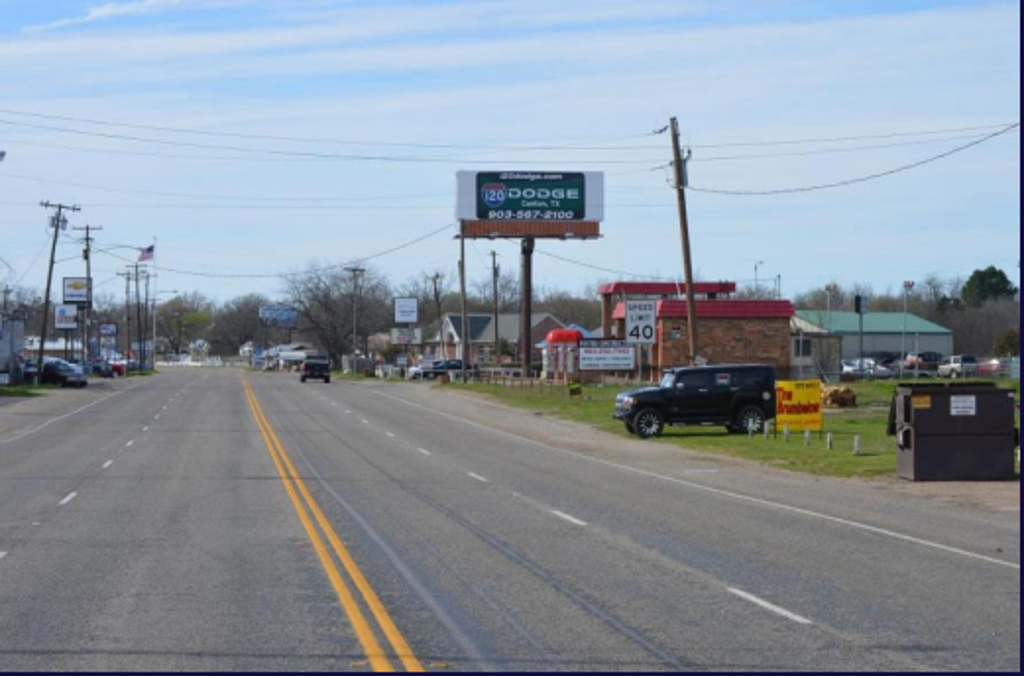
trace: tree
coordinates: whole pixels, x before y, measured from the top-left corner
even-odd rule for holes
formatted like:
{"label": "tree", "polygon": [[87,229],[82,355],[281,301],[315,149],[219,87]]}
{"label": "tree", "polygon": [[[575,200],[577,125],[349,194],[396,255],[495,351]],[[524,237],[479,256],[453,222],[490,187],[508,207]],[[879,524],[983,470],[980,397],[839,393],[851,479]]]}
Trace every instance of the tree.
{"label": "tree", "polygon": [[207,298],[196,292],[179,295],[157,306],[156,315],[158,334],[175,354],[180,354],[184,348],[203,336],[212,323],[214,306]]}
{"label": "tree", "polygon": [[268,298],[259,294],[248,294],[229,300],[218,309],[215,323],[210,329],[212,352],[219,355],[237,355],[239,349],[248,342],[256,340],[260,336],[259,307],[272,304]]}
{"label": "tree", "polygon": [[963,286],[961,297],[964,303],[972,307],[979,307],[986,301],[1013,297],[1019,291],[1010,281],[1005,272],[992,265],[983,270],[975,270]]}
{"label": "tree", "polygon": [[1020,352],[1020,332],[1019,327],[1002,331],[997,335],[993,349],[993,353],[998,357],[1004,357],[1019,356]]}

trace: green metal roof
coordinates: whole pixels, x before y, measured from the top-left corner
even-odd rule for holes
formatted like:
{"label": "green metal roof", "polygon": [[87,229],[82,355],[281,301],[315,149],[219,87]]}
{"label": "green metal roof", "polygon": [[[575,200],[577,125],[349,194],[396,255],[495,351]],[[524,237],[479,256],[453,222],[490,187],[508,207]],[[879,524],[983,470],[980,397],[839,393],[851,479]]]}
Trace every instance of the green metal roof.
{"label": "green metal roof", "polygon": [[[831,332],[841,334],[859,334],[859,318],[855,312],[841,311],[831,311],[831,320],[826,310],[797,310],[796,314],[800,318],[824,329],[828,330],[831,322]],[[904,329],[904,312],[870,312],[864,315],[864,333],[869,334],[900,334]],[[912,314],[908,313],[906,317],[906,330],[908,334],[952,334],[951,330]]]}

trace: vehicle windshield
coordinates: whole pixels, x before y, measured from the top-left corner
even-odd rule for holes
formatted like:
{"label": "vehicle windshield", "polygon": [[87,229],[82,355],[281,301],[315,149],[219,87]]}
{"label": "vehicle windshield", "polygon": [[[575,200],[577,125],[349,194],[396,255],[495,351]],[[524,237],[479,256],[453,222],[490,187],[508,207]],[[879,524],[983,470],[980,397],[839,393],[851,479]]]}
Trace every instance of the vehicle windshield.
{"label": "vehicle windshield", "polygon": [[663,377],[660,386],[663,388],[672,388],[676,377],[676,373],[666,373]]}

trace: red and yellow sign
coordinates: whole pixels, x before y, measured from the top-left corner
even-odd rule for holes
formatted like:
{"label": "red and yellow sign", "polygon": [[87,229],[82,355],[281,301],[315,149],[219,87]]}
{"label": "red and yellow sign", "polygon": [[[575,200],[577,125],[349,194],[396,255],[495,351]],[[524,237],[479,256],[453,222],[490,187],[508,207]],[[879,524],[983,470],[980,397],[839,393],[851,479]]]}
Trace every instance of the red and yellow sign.
{"label": "red and yellow sign", "polygon": [[790,431],[795,432],[808,430],[815,431],[821,431],[823,424],[823,411],[821,387],[821,382],[817,380],[803,380],[799,381],[776,381],[776,424],[779,429],[788,426]]}

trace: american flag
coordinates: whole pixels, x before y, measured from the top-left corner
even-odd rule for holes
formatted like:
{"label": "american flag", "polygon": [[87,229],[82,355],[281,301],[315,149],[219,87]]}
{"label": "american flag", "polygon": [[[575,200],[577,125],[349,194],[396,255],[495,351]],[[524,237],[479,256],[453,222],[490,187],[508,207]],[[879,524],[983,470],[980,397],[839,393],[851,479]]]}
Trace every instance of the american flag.
{"label": "american flag", "polygon": [[145,248],[139,249],[140,254],[137,261],[149,261],[153,259],[154,255],[155,245],[151,245]]}

